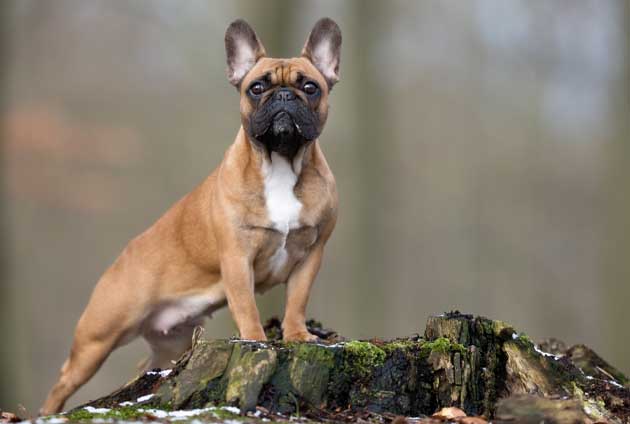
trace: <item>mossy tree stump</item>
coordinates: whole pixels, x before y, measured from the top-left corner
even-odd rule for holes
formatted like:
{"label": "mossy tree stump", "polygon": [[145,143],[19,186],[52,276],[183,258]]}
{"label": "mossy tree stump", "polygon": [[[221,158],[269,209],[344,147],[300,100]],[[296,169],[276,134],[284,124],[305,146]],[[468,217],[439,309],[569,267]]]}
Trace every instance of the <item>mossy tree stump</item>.
{"label": "mossy tree stump", "polygon": [[[193,348],[179,360],[170,373],[149,372],[115,393],[90,403],[94,407],[116,408],[121,402],[134,401],[148,394],[155,394],[145,404],[174,410],[200,408],[210,405],[233,405],[245,412],[260,407],[275,413],[320,416],[345,411],[371,411],[382,414],[409,416],[430,415],[441,407],[456,406],[473,415],[494,417],[499,399],[517,395],[534,395],[550,399],[574,399],[590,419],[623,422],[630,410],[630,397],[626,378],[587,348],[574,348],[560,355],[543,352],[525,336],[503,322],[456,313],[429,317],[424,335],[389,341],[343,341],[333,333],[316,326],[309,328],[325,340],[318,344],[286,343],[275,340],[264,343],[239,340],[195,340]],[[270,338],[278,335],[278,323],[268,326]]]}

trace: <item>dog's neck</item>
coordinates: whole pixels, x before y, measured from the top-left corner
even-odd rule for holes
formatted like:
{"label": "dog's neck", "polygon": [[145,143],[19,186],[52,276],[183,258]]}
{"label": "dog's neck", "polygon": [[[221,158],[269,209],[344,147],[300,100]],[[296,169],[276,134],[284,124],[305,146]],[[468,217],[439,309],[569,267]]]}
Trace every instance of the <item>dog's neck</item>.
{"label": "dog's neck", "polygon": [[255,140],[251,139],[245,130],[241,127],[237,136],[236,147],[242,149],[247,149],[247,153],[254,162],[258,169],[262,169],[270,164],[276,158],[281,158],[289,162],[295,174],[299,177],[303,169],[308,166],[312,158],[312,151],[316,140],[309,141],[305,143],[289,155],[270,150],[267,146]]}

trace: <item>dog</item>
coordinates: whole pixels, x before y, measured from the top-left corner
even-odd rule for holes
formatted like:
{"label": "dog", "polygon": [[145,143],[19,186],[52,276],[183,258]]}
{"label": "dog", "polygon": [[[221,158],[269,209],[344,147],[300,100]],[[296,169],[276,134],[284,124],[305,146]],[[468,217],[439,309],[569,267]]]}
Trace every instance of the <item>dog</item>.
{"label": "dog", "polygon": [[194,328],[215,311],[227,304],[242,339],[266,340],[254,295],[282,282],[286,284],[286,305],[282,324],[283,340],[309,342],[317,339],[305,326],[305,312],[312,284],[319,270],[325,245],[335,227],[338,202],[335,180],[317,141],[327,119],[329,93],[339,78],[341,31],[333,20],[324,17],[315,24],[299,57],[283,59],[269,58],[254,30],[242,19],[229,24],[225,36],[228,81],[239,90],[241,127],[217,169],[195,189],[176,203],[149,229],[131,241],[97,283],[87,306],[77,324],[70,353],[40,412],[43,416],[61,411],[68,397],[93,376],[112,351],[142,335],[151,347],[151,358],[147,369],[168,368],[190,347]]}

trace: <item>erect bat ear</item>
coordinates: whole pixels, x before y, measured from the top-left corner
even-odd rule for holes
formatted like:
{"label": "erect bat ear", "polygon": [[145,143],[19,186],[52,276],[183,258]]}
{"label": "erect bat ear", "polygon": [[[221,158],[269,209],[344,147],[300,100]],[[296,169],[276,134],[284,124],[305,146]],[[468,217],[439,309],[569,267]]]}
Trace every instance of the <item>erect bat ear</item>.
{"label": "erect bat ear", "polygon": [[317,69],[322,73],[328,84],[329,90],[339,79],[339,69],[342,35],[339,27],[331,18],[322,18],[314,26],[308,38],[302,51],[302,56],[310,60]]}
{"label": "erect bat ear", "polygon": [[225,35],[225,46],[227,58],[227,73],[228,79],[234,86],[238,87],[245,76],[258,60],[266,54],[265,49],[252,28],[246,21],[239,19],[231,23],[227,29]]}

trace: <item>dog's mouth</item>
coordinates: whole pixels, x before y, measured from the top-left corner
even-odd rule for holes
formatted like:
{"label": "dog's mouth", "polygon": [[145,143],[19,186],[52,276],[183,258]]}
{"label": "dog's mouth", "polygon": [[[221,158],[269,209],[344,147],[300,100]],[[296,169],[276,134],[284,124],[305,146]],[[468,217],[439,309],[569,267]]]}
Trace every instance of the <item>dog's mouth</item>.
{"label": "dog's mouth", "polygon": [[295,122],[289,113],[285,111],[280,111],[274,116],[270,129],[274,137],[283,138],[293,138],[297,131],[298,136],[301,134],[299,126]]}
{"label": "dog's mouth", "polygon": [[282,155],[290,158],[294,156],[300,148],[306,141],[302,135],[299,126],[288,111],[280,111],[274,115],[264,133],[260,136],[256,138],[271,152],[277,152]]}
{"label": "dog's mouth", "polygon": [[310,140],[305,135],[302,128],[295,117],[289,112],[285,110],[280,110],[275,114],[255,137],[255,139],[266,147],[271,152],[277,152],[282,155],[290,158],[294,157],[299,149]]}
{"label": "dog's mouth", "polygon": [[302,137],[306,139],[301,126],[297,123],[295,118],[291,114],[291,113],[285,110],[279,110],[267,123],[267,125],[262,126],[254,137],[261,142],[263,138],[274,137],[283,138]]}

